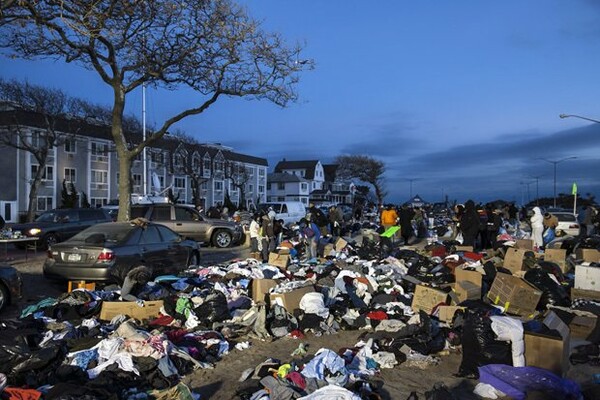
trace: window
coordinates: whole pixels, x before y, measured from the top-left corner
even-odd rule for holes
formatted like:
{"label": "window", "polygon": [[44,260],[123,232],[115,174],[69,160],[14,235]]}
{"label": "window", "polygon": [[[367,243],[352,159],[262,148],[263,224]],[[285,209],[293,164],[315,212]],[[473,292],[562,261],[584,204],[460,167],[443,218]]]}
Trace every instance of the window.
{"label": "window", "polygon": [[184,162],[183,157],[181,154],[176,154],[174,158],[174,166],[177,168],[181,168],[184,166]]}
{"label": "window", "polygon": [[200,189],[205,190],[209,189],[208,188],[208,186],[207,181],[203,181],[200,185]]}
{"label": "window", "polygon": [[141,186],[142,184],[142,175],[140,174],[133,174],[133,185],[136,186]]}
{"label": "window", "polygon": [[249,193],[253,193],[254,188],[253,184],[249,184],[248,187],[248,191]]}
{"label": "window", "polygon": [[108,162],[108,145],[104,143],[95,142],[91,142],[91,159],[92,161],[103,162]]}
{"label": "window", "polygon": [[160,164],[163,164],[164,162],[164,155],[162,152],[158,151],[152,151],[150,154],[150,158],[152,162]]}
{"label": "window", "polygon": [[53,201],[52,197],[42,197],[38,196],[37,199],[36,207],[36,211],[44,211],[51,210],[53,207]]}
{"label": "window", "polygon": [[163,226],[157,226],[156,228],[158,229],[161,235],[163,243],[164,242],[175,242],[179,240],[180,236],[176,233]]}
{"label": "window", "polygon": [[[53,171],[53,166],[46,166],[41,176],[41,180],[44,181],[52,181],[54,180]],[[36,175],[38,171],[40,165],[34,164],[32,165],[31,166],[31,179],[33,179]]]}
{"label": "window", "polygon": [[197,214],[192,210],[187,208],[181,207],[175,207],[175,219],[178,221],[198,221],[199,219]]}
{"label": "window", "polygon": [[265,169],[261,168],[259,168],[259,177],[264,177],[265,175]]}
{"label": "window", "polygon": [[103,170],[91,170],[91,189],[100,190],[108,190],[108,172]]}
{"label": "window", "polygon": [[[90,198],[90,204],[92,208],[98,208],[108,204],[108,199],[106,198],[105,198],[94,197]],[[101,214],[92,214],[91,216],[84,218],[82,215],[82,219],[97,219],[101,220],[105,219],[103,215]]]}
{"label": "window", "polygon": [[196,172],[200,171],[201,167],[201,161],[199,157],[195,157],[193,158],[192,167],[193,171]]}
{"label": "window", "polygon": [[65,181],[75,183],[76,181],[76,169],[74,168],[65,168],[64,171],[64,179]]}
{"label": "window", "polygon": [[204,157],[203,160],[203,177],[210,177],[211,171],[211,161],[209,157]]}
{"label": "window", "polygon": [[258,192],[261,193],[265,191],[265,189],[264,185],[259,185],[258,188]]}
{"label": "window", "polygon": [[271,190],[271,183],[267,183],[267,190]]}
{"label": "window", "polygon": [[303,191],[307,191],[308,189],[308,187],[306,183],[301,183],[301,190]]}
{"label": "window", "polygon": [[159,243],[162,241],[158,230],[156,226],[151,226],[146,227],[142,232],[140,243],[144,244],[148,244]]}
{"label": "window", "polygon": [[184,177],[175,177],[174,180],[174,187],[180,189],[185,189],[186,187],[186,178]]}
{"label": "window", "polygon": [[223,190],[223,182],[221,181],[214,181],[214,190],[218,192],[224,191]]}
{"label": "window", "polygon": [[170,221],[171,219],[171,207],[167,206],[169,207],[155,207],[153,210],[151,219],[153,220],[160,221]]}
{"label": "window", "polygon": [[223,171],[224,167],[224,165],[223,161],[215,161],[214,163],[215,171]]}
{"label": "window", "polygon": [[64,147],[64,151],[67,153],[71,153],[72,154],[76,152],[76,139],[74,138],[69,138],[65,139]]}
{"label": "window", "polygon": [[285,190],[285,183],[283,182],[278,182],[277,187],[278,190]]}

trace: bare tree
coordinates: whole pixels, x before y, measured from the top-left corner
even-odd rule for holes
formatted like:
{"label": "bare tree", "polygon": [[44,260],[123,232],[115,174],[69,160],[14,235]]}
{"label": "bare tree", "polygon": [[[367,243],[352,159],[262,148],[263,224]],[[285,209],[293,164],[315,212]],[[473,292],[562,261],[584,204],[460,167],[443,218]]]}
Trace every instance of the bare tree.
{"label": "bare tree", "polygon": [[[30,186],[26,221],[33,221],[36,209],[35,205],[39,189],[42,182],[46,177],[48,160],[54,148],[62,145],[73,136],[72,132],[76,131],[76,121],[64,118],[70,111],[71,99],[61,90],[46,88],[16,81],[8,81],[0,79],[0,98],[13,104],[5,113],[9,114],[10,123],[5,127],[5,131],[0,135],[0,145],[12,147],[30,153],[35,159],[37,166],[33,171],[33,175],[28,182]],[[32,131],[29,127],[34,121],[41,130]]]}
{"label": "bare tree", "polygon": [[[130,211],[130,171],[133,159],[147,146],[151,145],[164,136],[169,128],[186,117],[204,112],[222,96],[265,99],[283,107],[298,97],[295,88],[301,71],[312,68],[314,62],[299,59],[301,46],[288,47],[279,35],[263,32],[259,23],[248,15],[245,9],[228,0],[199,1],[171,0],[140,1],[134,0],[21,0],[4,9],[4,17],[0,22],[0,47],[7,49],[10,56],[25,58],[61,58],[68,62],[75,62],[95,72],[113,92],[111,129],[119,160],[119,221],[129,220]],[[129,147],[122,127],[127,95],[145,84],[170,90],[188,88],[197,92],[197,97],[190,99],[192,106],[173,115],[162,123],[147,139]]]}
{"label": "bare tree", "polygon": [[381,161],[369,156],[359,155],[340,155],[335,159],[335,164],[338,164],[337,174],[342,179],[350,179],[354,178],[373,186],[378,203],[382,204],[386,194],[384,187],[383,175],[385,171],[385,164]]}
{"label": "bare tree", "polygon": [[239,191],[239,195],[238,208],[246,208],[246,186],[249,181],[251,177],[248,170],[244,164],[240,162],[231,160],[227,160],[225,164],[225,178],[230,180],[231,184]]}

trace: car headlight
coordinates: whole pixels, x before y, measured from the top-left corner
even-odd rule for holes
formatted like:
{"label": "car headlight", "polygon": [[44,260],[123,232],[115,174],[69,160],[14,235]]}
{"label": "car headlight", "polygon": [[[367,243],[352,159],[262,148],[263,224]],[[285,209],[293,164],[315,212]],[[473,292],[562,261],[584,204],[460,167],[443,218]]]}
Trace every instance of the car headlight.
{"label": "car headlight", "polygon": [[40,234],[41,233],[41,229],[37,228],[33,228],[28,231],[28,233],[31,235],[36,236]]}

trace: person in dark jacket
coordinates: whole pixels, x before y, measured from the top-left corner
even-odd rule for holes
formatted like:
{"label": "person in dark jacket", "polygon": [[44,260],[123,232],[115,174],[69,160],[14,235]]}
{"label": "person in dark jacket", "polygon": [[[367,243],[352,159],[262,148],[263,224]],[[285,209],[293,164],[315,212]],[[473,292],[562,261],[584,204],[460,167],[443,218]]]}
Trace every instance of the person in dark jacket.
{"label": "person in dark jacket", "polygon": [[475,207],[475,203],[471,200],[468,200],[465,204],[465,208],[463,216],[462,215],[460,225],[463,235],[463,245],[468,246],[475,246],[475,241],[479,232],[480,221],[478,212]]}
{"label": "person in dark jacket", "polygon": [[404,244],[407,245],[411,237],[414,236],[414,233],[412,225],[412,221],[415,215],[414,211],[407,205],[405,203],[400,210],[399,219],[399,223],[401,228],[400,231],[401,235],[404,240]]}
{"label": "person in dark jacket", "polygon": [[502,225],[502,218],[500,214],[502,212],[499,210],[493,210],[490,206],[487,210],[487,215],[488,219],[487,224],[487,243],[485,248],[493,248],[496,242],[496,239],[499,233],[500,228]]}

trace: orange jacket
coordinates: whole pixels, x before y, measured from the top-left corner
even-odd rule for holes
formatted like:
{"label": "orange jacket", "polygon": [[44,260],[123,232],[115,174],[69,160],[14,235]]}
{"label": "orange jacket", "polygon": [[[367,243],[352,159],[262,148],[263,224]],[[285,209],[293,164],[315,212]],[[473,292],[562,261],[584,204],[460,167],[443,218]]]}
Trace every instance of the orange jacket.
{"label": "orange jacket", "polygon": [[387,210],[387,209],[382,211],[381,216],[381,224],[384,225],[395,225],[397,221],[398,217],[398,216],[395,210],[393,209]]}

